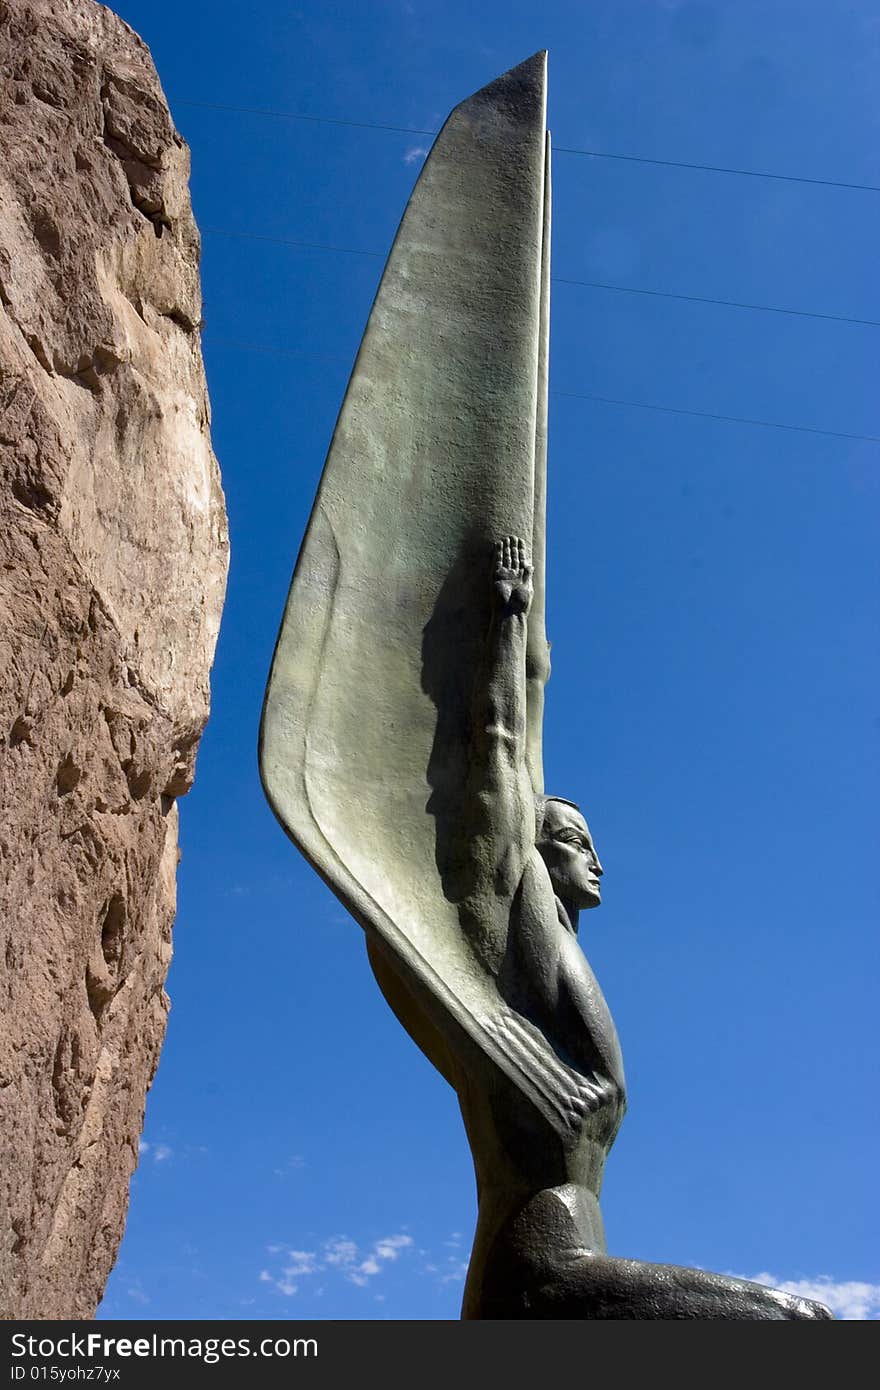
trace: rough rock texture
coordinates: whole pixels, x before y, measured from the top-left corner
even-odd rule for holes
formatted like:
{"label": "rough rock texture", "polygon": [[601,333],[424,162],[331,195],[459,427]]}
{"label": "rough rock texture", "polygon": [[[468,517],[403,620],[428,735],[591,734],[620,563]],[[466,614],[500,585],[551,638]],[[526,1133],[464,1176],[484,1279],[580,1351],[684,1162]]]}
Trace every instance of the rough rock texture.
{"label": "rough rock texture", "polygon": [[224,591],[228,548],[223,500],[213,453],[200,345],[199,237],[188,205],[188,148],[175,132],[146,46],[119,18],[90,0],[0,0],[0,953],[5,952],[3,1020],[0,1029],[0,1312],[7,1317],[91,1317],[105,1285],[122,1234],[145,1102],[165,1030],[177,853],[177,799],[191,786],[196,747],[208,713],[209,676]]}

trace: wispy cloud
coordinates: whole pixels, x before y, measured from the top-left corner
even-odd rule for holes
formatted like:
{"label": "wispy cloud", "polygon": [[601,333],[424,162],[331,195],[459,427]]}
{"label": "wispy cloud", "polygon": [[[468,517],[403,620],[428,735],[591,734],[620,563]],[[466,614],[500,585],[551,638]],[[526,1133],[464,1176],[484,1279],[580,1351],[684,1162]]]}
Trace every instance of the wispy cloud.
{"label": "wispy cloud", "polygon": [[420,161],[426,157],[428,153],[428,147],[419,145],[408,147],[403,156],[403,162],[408,165],[412,165]]}
{"label": "wispy cloud", "polygon": [[356,1243],[344,1237],[336,1237],[324,1243],[324,1263],[329,1266],[350,1266],[356,1258],[358,1250]]}
{"label": "wispy cloud", "polygon": [[460,1259],[454,1256],[449,1256],[446,1268],[437,1271],[440,1284],[459,1283],[463,1282],[466,1276],[468,1267],[468,1261]]}
{"label": "wispy cloud", "polygon": [[375,1255],[382,1260],[395,1260],[401,1252],[413,1246],[412,1236],[401,1234],[382,1239],[375,1244]]}
{"label": "wispy cloud", "polygon": [[295,1154],[272,1170],[274,1175],[279,1178],[286,1178],[299,1171],[305,1167],[305,1160],[302,1155]]}
{"label": "wispy cloud", "polygon": [[138,1152],[140,1156],[151,1155],[153,1163],[160,1163],[165,1161],[172,1156],[173,1150],[168,1144],[162,1143],[151,1143],[140,1139],[138,1147]]}
{"label": "wispy cloud", "polygon": [[407,1231],[403,1230],[369,1241],[357,1241],[345,1233],[315,1242],[309,1249],[296,1249],[277,1241],[265,1247],[269,1259],[256,1278],[266,1292],[286,1298],[314,1299],[325,1293],[329,1296],[348,1285],[361,1289],[374,1301],[383,1302],[390,1310],[401,1282],[390,1273],[398,1268],[404,1280],[421,1279],[446,1298],[448,1289],[462,1286],[467,1276],[469,1243],[459,1231],[454,1231],[426,1248]]}
{"label": "wispy cloud", "polygon": [[238,879],[227,881],[216,889],[221,897],[247,898],[288,893],[295,886],[295,879],[290,875],[275,873],[255,880]]}
{"label": "wispy cloud", "polygon": [[[403,1232],[377,1239],[371,1246],[363,1247],[346,1236],[339,1236],[326,1240],[315,1250],[290,1249],[274,1244],[267,1247],[268,1254],[284,1259],[276,1270],[262,1269],[258,1275],[259,1282],[271,1284],[276,1291],[287,1297],[293,1296],[298,1290],[302,1279],[317,1274],[334,1274],[357,1286],[363,1287],[382,1272],[383,1268],[411,1250],[413,1238]],[[316,1295],[324,1291],[322,1287],[312,1290]]]}
{"label": "wispy cloud", "polygon": [[433,1254],[424,1250],[419,1250],[419,1255],[425,1257],[425,1261],[420,1268],[420,1274],[432,1276],[438,1284],[442,1286],[454,1283],[463,1283],[466,1277],[468,1266],[468,1259],[464,1257],[466,1253],[462,1248],[462,1232],[454,1231],[442,1241],[442,1246],[452,1253],[444,1254]]}
{"label": "wispy cloud", "polygon": [[880,1285],[859,1281],[836,1280],[830,1276],[822,1275],[794,1280],[783,1280],[768,1272],[763,1272],[745,1277],[754,1282],[773,1287],[794,1295],[815,1300],[824,1304],[839,1318],[845,1320],[880,1320]]}

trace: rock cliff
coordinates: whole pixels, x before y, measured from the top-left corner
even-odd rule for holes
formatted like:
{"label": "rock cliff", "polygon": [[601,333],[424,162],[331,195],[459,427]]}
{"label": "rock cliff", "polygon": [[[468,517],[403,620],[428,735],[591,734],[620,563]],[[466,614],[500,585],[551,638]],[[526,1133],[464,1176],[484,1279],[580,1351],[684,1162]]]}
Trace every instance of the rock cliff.
{"label": "rock cliff", "polygon": [[200,349],[199,238],[189,206],[187,147],[173,126],[147,47],[118,17],[90,0],[0,0],[0,932],[5,998],[0,1035],[0,1315],[33,1318],[90,1317],[101,1296],[122,1235],[145,1103],[165,1030],[178,845],[177,800],[192,784],[196,748],[208,714],[209,678],[225,586],[228,541]]}

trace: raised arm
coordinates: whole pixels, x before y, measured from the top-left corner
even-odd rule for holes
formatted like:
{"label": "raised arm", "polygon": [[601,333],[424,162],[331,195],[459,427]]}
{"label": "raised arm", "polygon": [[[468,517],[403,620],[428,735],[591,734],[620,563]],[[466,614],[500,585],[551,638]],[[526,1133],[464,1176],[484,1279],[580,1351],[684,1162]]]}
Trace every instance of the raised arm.
{"label": "raised arm", "polygon": [[476,712],[479,728],[475,731],[478,742],[485,739],[486,771],[489,778],[503,776],[507,768],[524,763],[526,728],[526,665],[527,619],[533,595],[532,572],[523,541],[515,537],[508,537],[496,544],[492,580],[493,612],[487,647],[484,688],[477,691]]}
{"label": "raised arm", "polygon": [[491,587],[491,616],[481,668],[475,674],[470,763],[468,779],[469,856],[473,871],[473,897],[483,900],[482,912],[488,911],[486,900],[507,904],[520,883],[526,859],[535,842],[534,803],[526,761],[527,676],[526,667],[527,621],[533,593],[532,569],[523,540],[510,535],[497,543],[488,580]]}

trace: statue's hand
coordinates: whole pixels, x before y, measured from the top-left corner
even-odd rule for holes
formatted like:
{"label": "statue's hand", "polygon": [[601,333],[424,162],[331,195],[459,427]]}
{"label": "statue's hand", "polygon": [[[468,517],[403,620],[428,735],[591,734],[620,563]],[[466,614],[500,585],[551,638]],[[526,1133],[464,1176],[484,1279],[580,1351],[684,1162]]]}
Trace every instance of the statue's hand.
{"label": "statue's hand", "polygon": [[530,607],[533,595],[532,566],[529,562],[524,541],[517,537],[509,536],[496,543],[493,572],[493,587],[499,606],[511,613],[526,614]]}

